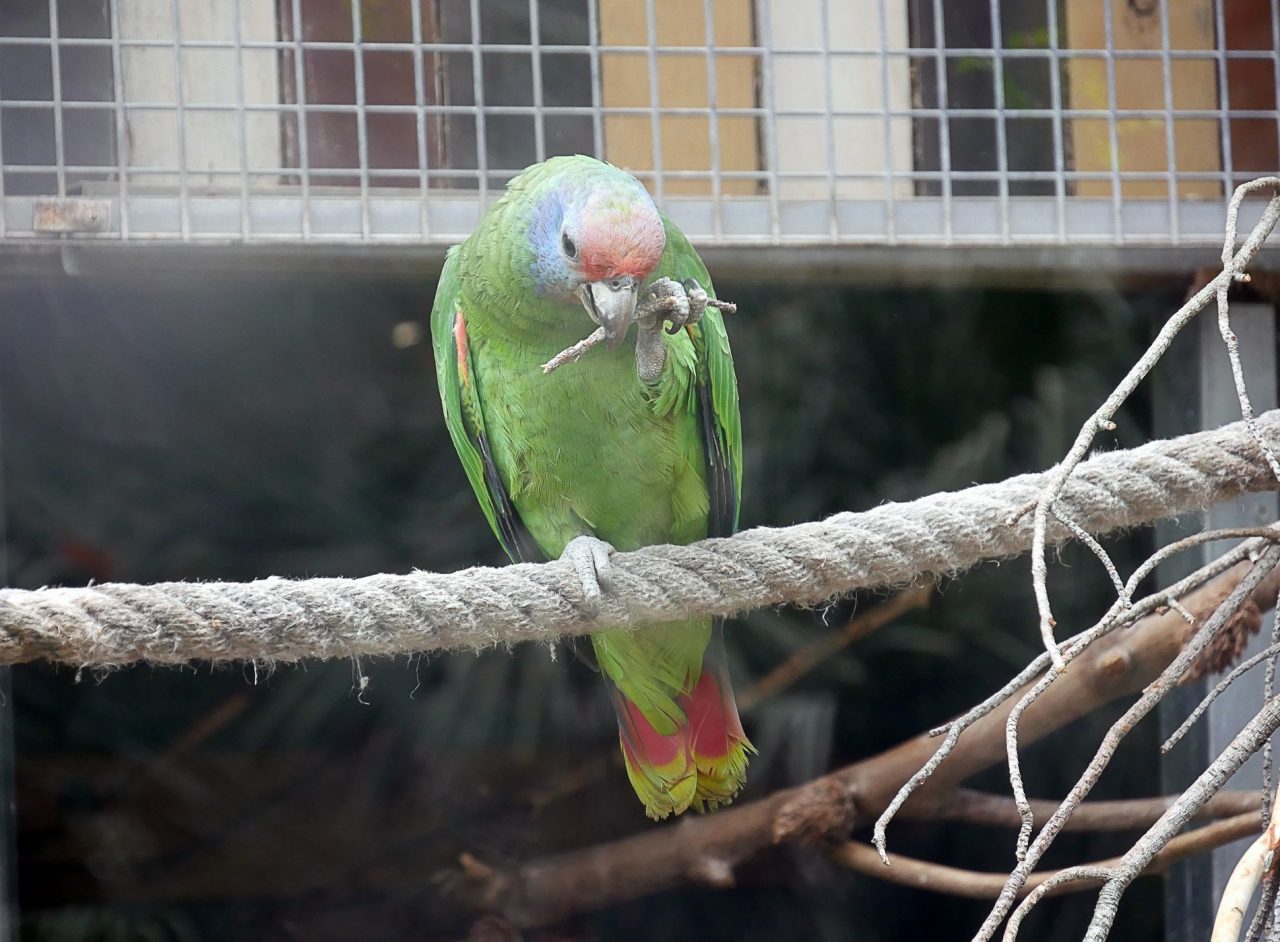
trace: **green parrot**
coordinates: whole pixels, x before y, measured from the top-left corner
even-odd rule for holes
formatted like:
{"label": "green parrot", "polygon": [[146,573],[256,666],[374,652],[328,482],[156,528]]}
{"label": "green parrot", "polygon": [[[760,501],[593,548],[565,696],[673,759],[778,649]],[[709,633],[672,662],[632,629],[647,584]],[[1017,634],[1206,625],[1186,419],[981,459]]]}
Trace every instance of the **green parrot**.
{"label": "green parrot", "polygon": [[[609,553],[657,543],[686,543],[736,530],[741,482],[741,430],[736,379],[721,312],[707,301],[712,288],[706,268],[685,237],[658,209],[637,179],[610,165],[585,156],[555,157],[520,172],[466,240],[448,252],[432,310],[432,337],[446,424],[482,509],[507,554],[516,562],[566,557],[573,562],[589,603],[608,587]],[[750,744],[741,725],[731,690],[719,623],[707,618],[593,634],[594,660],[610,686],[628,776],[648,815],[657,820],[692,807],[707,811],[732,800],[744,784]],[[542,365],[584,337],[593,321],[607,343],[548,374]]]}

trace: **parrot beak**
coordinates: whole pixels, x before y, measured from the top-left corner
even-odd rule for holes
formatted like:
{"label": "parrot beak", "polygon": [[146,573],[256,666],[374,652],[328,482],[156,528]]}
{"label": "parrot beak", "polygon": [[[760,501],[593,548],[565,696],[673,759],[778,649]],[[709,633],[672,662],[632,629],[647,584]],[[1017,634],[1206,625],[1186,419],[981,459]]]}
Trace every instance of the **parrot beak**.
{"label": "parrot beak", "polygon": [[578,290],[579,298],[592,320],[603,328],[608,346],[612,349],[617,348],[624,339],[635,316],[638,294],[638,280],[630,277],[621,277],[583,284]]}

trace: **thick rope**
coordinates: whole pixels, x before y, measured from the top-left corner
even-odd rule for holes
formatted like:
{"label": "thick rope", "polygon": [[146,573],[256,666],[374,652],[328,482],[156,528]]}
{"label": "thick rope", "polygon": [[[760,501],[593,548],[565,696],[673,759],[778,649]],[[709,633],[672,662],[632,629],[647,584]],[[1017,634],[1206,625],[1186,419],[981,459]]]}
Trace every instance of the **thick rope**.
{"label": "thick rope", "polygon": [[[0,591],[0,665],[43,659],[80,666],[114,666],[140,662],[175,664],[199,660],[294,661],[307,658],[342,658],[488,647],[702,615],[727,615],[780,603],[814,604],[857,589],[905,584],[925,575],[945,575],[1028,550],[1032,537],[1030,507],[1049,478],[1036,474],[783,528],[759,528],[686,546],[654,546],[613,556],[611,583],[597,614],[588,610],[572,566],[562,561],[460,571],[294,581],[274,577],[249,583],[106,584],[84,588]],[[1058,505],[1079,528],[1095,535],[1141,525],[1276,485],[1269,468],[1244,422],[1093,458],[1073,473]],[[1280,409],[1258,418],[1262,436],[1280,447]],[[1055,543],[1071,536],[1059,525],[1049,535]]]}

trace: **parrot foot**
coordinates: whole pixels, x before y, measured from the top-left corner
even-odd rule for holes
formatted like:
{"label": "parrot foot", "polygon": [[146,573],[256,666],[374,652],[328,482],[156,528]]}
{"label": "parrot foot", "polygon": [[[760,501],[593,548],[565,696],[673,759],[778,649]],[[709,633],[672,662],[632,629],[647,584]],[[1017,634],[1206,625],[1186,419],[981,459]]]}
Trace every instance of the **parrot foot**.
{"label": "parrot foot", "polygon": [[664,277],[658,279],[651,284],[636,310],[636,320],[642,329],[651,329],[665,322],[671,322],[667,332],[674,334],[685,325],[699,322],[706,307],[706,294],[694,280],[690,279],[683,283],[677,282],[670,278]]}
{"label": "parrot foot", "polygon": [[586,601],[593,611],[598,610],[602,590],[607,590],[609,586],[610,566],[609,556],[616,550],[612,545],[595,537],[583,535],[572,539],[564,548],[560,558],[571,561],[579,578]]}
{"label": "parrot foot", "polygon": [[636,319],[643,328],[669,321],[667,332],[672,335],[687,326],[696,324],[701,321],[708,307],[714,307],[726,313],[736,312],[736,305],[710,298],[697,280],[692,278],[680,282],[664,277],[657,280],[650,285],[644,298],[637,307]]}
{"label": "parrot foot", "polygon": [[656,383],[661,376],[666,360],[667,353],[660,325],[656,323],[648,328],[641,327],[637,333],[635,356],[638,377],[644,384]]}

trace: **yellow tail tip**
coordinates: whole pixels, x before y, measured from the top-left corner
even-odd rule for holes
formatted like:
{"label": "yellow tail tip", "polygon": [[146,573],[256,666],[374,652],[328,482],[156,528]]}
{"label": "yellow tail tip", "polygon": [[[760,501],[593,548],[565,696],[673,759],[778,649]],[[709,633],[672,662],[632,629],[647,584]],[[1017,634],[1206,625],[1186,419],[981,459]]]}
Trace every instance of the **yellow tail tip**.
{"label": "yellow tail tip", "polygon": [[692,806],[700,813],[713,811],[721,806],[730,804],[746,784],[749,756],[758,752],[748,739],[735,740],[726,755],[711,758],[695,755],[697,774],[697,789]]}
{"label": "yellow tail tip", "polygon": [[681,814],[695,801],[698,787],[698,773],[686,753],[678,753],[675,759],[662,766],[641,766],[629,753],[624,743],[622,751],[628,777],[634,790],[644,806],[646,815],[655,821],[662,820],[673,814]]}
{"label": "yellow tail tip", "polygon": [[726,755],[711,758],[681,754],[664,766],[643,766],[632,758],[624,744],[622,750],[628,777],[634,790],[644,806],[646,815],[655,821],[678,815],[691,808],[700,813],[708,813],[731,803],[746,784],[749,756],[758,753],[749,740],[735,741]]}

